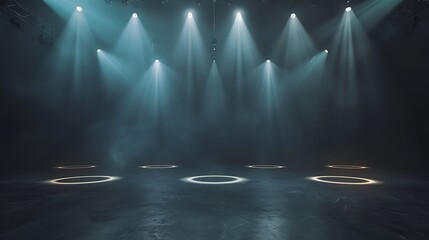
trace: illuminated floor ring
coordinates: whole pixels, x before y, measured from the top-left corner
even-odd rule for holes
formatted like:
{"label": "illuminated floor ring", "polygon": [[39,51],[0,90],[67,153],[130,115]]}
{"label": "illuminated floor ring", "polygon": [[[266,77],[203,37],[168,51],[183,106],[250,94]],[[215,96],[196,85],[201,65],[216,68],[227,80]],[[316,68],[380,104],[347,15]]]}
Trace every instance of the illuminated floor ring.
{"label": "illuminated floor ring", "polygon": [[277,165],[248,165],[245,167],[249,168],[258,169],[280,169],[285,168],[285,166]]}
{"label": "illuminated floor ring", "polygon": [[139,166],[139,168],[150,169],[167,169],[176,168],[179,166],[175,165],[146,165],[142,166]]}
{"label": "illuminated floor ring", "polygon": [[[365,185],[378,184],[382,182],[366,178],[357,177],[347,176],[317,176],[313,177],[308,177],[307,179],[320,182],[333,184],[350,185]],[[338,181],[324,180],[327,178],[338,178],[347,179],[358,180],[362,182],[354,182]]]}
{"label": "illuminated floor ring", "polygon": [[[95,176],[76,176],[59,178],[47,181],[47,183],[53,184],[64,185],[77,185],[92,184],[108,182],[117,180],[121,179],[120,177],[108,176],[103,176],[97,175]],[[77,179],[81,179],[83,178],[102,178],[101,180],[89,181],[85,181],[67,182],[62,182],[65,180]]]}
{"label": "illuminated floor ring", "polygon": [[[242,183],[248,181],[248,180],[249,179],[240,177],[223,175],[204,175],[200,176],[195,176],[191,177],[183,178],[181,180],[188,183],[201,184],[216,185],[227,184],[231,184]],[[201,178],[229,178],[234,180],[228,181],[221,181],[215,182],[196,180]]]}
{"label": "illuminated floor ring", "polygon": [[344,169],[357,170],[370,168],[365,166],[351,165],[328,165],[325,167],[329,168],[340,169]]}
{"label": "illuminated floor ring", "polygon": [[97,166],[93,165],[71,165],[67,166],[59,166],[54,168],[66,170],[83,169],[95,168]]}

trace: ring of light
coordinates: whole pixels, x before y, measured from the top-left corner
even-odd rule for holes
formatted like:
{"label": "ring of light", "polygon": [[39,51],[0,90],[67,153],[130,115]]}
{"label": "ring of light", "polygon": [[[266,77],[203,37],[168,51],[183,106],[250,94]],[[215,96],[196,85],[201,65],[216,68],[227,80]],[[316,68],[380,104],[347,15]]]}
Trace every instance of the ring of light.
{"label": "ring of light", "polygon": [[[240,177],[223,175],[204,175],[200,176],[196,176],[184,178],[180,179],[185,182],[199,184],[207,184],[211,185],[224,184],[229,184],[242,183],[248,181],[248,179]],[[215,182],[196,180],[200,178],[230,178],[233,180],[229,181],[223,181]]]}
{"label": "ring of light", "polygon": [[71,165],[67,166],[59,166],[54,168],[67,170],[80,169],[85,169],[94,168],[97,166],[93,165]]}
{"label": "ring of light", "polygon": [[[47,181],[47,182],[52,184],[67,185],[75,185],[92,184],[99,183],[108,182],[120,179],[120,177],[108,176],[100,176],[96,175],[98,176],[76,176],[60,178]],[[65,182],[64,181],[64,180],[77,179],[81,179],[83,178],[102,178],[101,180],[87,181]]]}
{"label": "ring of light", "polygon": [[[363,185],[378,184],[381,182],[374,180],[365,178],[348,176],[316,176],[314,177],[310,177],[307,179],[311,180],[326,183],[334,184],[351,185]],[[348,182],[338,181],[324,180],[327,178],[339,178],[356,180],[360,180],[362,182]]]}
{"label": "ring of light", "polygon": [[365,169],[369,168],[365,166],[351,165],[327,165],[326,167],[330,168],[341,169],[346,169],[355,170],[361,169]]}
{"label": "ring of light", "polygon": [[179,166],[175,165],[143,165],[145,166],[140,166],[140,168],[149,169],[165,169],[176,168]]}
{"label": "ring of light", "polygon": [[247,165],[246,167],[250,168],[259,169],[278,169],[285,168],[285,166],[277,165]]}

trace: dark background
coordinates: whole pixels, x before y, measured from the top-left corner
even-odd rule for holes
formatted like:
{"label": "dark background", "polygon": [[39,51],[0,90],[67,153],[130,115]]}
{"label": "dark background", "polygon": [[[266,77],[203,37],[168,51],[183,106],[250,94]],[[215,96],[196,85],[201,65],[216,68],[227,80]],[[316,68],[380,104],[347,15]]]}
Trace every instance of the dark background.
{"label": "dark background", "polygon": [[[112,95],[104,92],[95,54],[87,60],[91,63],[85,71],[78,98],[70,92],[70,74],[64,73],[60,79],[52,77],[53,53],[57,46],[48,48],[38,43],[37,36],[29,25],[18,29],[9,22],[9,16],[3,12],[0,18],[0,132],[1,171],[12,173],[37,169],[45,169],[57,165],[91,163],[119,168],[132,167],[145,163],[170,163],[196,165],[223,164],[277,163],[306,167],[317,166],[327,163],[345,163],[362,164],[380,168],[406,169],[424,171],[429,167],[427,160],[428,112],[429,22],[428,11],[419,12],[420,23],[413,29],[407,15],[402,12],[406,0],[368,33],[378,55],[376,82],[372,82],[377,98],[366,96],[367,80],[358,81],[362,101],[357,112],[354,106],[345,107],[337,104],[329,97],[334,89],[324,89],[323,101],[319,104],[317,113],[309,114],[302,113],[301,104],[307,100],[303,95],[291,90],[283,110],[285,118],[277,118],[274,123],[261,117],[246,105],[238,108],[230,107],[213,119],[204,115],[198,104],[187,109],[183,92],[177,91],[177,104],[169,110],[161,124],[154,124],[136,121],[132,112],[125,117],[120,109],[132,88],[125,86],[118,87]],[[346,1],[319,1],[314,6],[308,1],[234,1],[230,7],[226,1],[218,1],[217,8],[219,48],[221,48],[233,20],[235,8],[243,9],[245,21],[261,53],[261,60],[273,54],[275,44],[291,12],[296,12],[302,23],[320,50],[331,47],[332,36],[326,37],[319,33],[330,21],[341,18]],[[165,6],[154,1],[142,1],[125,6],[115,1],[108,8],[119,13],[110,19],[122,18],[125,25],[132,11],[144,11],[146,20],[152,20],[153,24],[143,23],[150,37],[161,46],[162,62],[174,69],[177,63],[176,59],[168,54],[175,45],[183,23],[182,19],[187,8],[194,9],[200,31],[209,49],[212,36],[212,3],[203,1],[200,7],[193,1],[170,1]],[[65,22],[41,1],[27,1],[21,2],[48,21],[60,35]],[[219,68],[224,82],[233,81],[232,77],[221,73],[226,66],[219,62]],[[100,37],[99,42],[108,49],[113,43]],[[207,77],[207,72],[197,72],[197,79]],[[180,86],[180,76],[174,83]],[[212,64],[208,58],[207,69]],[[351,1],[357,4],[365,1]],[[145,10],[135,9],[137,5]]]}

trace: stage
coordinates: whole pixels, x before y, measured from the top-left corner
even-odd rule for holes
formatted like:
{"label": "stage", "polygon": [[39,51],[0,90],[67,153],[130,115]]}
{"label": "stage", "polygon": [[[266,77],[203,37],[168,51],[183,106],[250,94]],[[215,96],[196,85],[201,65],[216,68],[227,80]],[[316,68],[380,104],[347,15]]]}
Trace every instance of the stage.
{"label": "stage", "polygon": [[[360,170],[320,168],[307,171],[288,168],[259,169],[234,166],[219,168],[194,168],[180,165],[175,168],[155,169],[138,168],[120,172],[104,169],[100,166],[95,168],[70,170],[58,169],[31,175],[2,179],[0,187],[2,205],[1,216],[1,239],[160,239],[185,239],[189,240],[214,239],[244,239],[248,240],[289,239],[427,239],[429,235],[429,194],[426,190],[429,181],[426,177],[368,168]],[[84,176],[99,175],[121,177],[113,181],[83,185],[57,185],[45,181],[68,176]],[[376,180],[377,184],[359,185],[343,185],[313,181],[307,178],[320,175],[337,176],[354,176]],[[184,178],[203,175],[223,175],[239,177],[246,181],[227,184],[200,184],[184,181]],[[207,182],[229,182],[235,179],[207,177],[195,180]],[[343,179],[329,179],[337,181],[347,181]],[[98,180],[87,177],[87,181]]]}

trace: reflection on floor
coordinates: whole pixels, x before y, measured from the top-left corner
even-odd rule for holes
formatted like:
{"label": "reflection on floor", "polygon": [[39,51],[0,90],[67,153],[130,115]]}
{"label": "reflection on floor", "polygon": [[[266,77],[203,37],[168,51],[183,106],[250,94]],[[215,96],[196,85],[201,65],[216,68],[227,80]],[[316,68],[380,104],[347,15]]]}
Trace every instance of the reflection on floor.
{"label": "reflection on floor", "polygon": [[[354,170],[323,168],[318,171],[297,171],[289,168],[275,169],[254,169],[243,166],[220,169],[192,169],[181,167],[170,169],[137,169],[127,172],[109,172],[100,167],[90,169],[56,170],[31,176],[1,179],[0,186],[1,205],[0,216],[0,239],[89,239],[112,239],[212,240],[229,239],[233,240],[306,239],[312,240],[361,239],[429,239],[429,193],[427,189],[429,179],[383,172],[378,172],[374,169]],[[82,185],[63,185],[47,184],[45,180],[73,176],[100,176],[121,176],[121,180]],[[313,176],[353,176],[378,180],[382,184],[364,185],[341,185],[312,181],[306,178]],[[199,181],[236,181],[231,176],[247,179],[233,184],[197,184],[181,181],[182,178],[200,176]],[[84,181],[101,180],[96,177],[86,177]],[[217,177],[202,175],[224,175]],[[336,178],[328,180],[341,181]]]}

